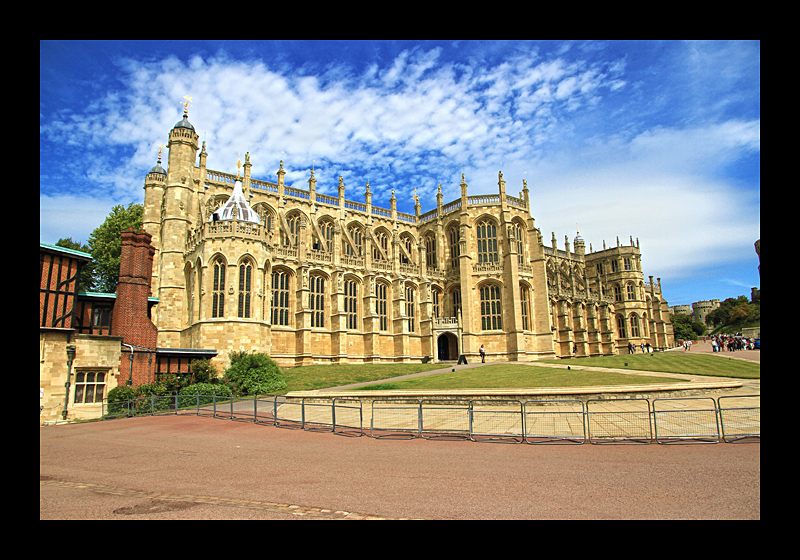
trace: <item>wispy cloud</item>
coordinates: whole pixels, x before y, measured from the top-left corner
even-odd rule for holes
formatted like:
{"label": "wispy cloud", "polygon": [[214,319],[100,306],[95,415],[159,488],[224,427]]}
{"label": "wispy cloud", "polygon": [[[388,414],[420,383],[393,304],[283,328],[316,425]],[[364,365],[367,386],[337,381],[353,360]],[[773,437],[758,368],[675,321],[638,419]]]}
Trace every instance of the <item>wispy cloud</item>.
{"label": "wispy cloud", "polygon": [[189,118],[208,147],[210,168],[233,173],[238,156],[249,150],[255,177],[273,181],[279,160],[284,160],[287,183],[304,188],[313,164],[320,192],[335,192],[339,174],[344,176],[348,198],[360,200],[369,178],[376,205],[388,206],[389,190],[395,187],[402,211],[411,212],[410,194],[416,186],[427,211],[440,182],[447,200],[460,196],[458,184],[464,171],[472,194],[496,192],[498,171],[502,170],[511,195],[522,189],[523,178],[531,190],[533,214],[547,239],[553,230],[561,243],[579,227],[584,238],[596,246],[638,236],[645,250],[645,264],[655,276],[680,277],[710,263],[733,259],[741,251],[749,251],[760,227],[760,186],[742,184],[725,172],[738,161],[760,153],[759,88],[742,80],[758,74],[758,43],[744,43],[565,43],[556,45],[475,43],[405,48],[391,57],[353,64],[340,57],[297,64],[282,58],[249,56],[242,59],[224,51],[208,56],[125,57],[115,61],[118,87],[93,98],[82,111],[57,111],[41,121],[40,130],[42,153],[75,148],[81,159],[63,162],[58,178],[43,170],[40,179],[41,219],[56,228],[57,218],[49,209],[76,203],[93,208],[111,202],[141,201],[143,176],[155,162],[155,151],[181,116],[180,102],[187,92],[194,97]]}

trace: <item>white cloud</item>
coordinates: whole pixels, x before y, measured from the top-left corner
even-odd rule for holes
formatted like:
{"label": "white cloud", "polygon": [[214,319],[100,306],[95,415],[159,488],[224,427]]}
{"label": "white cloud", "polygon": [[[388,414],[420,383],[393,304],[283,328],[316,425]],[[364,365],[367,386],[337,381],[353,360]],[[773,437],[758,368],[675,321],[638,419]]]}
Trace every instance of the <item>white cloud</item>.
{"label": "white cloud", "polygon": [[[760,120],[733,117],[711,121],[686,118],[681,126],[668,119],[647,126],[644,114],[628,115],[625,103],[590,111],[611,94],[617,100],[628,90],[641,102],[644,86],[628,75],[629,65],[624,57],[597,62],[576,59],[576,49],[549,60],[534,51],[510,56],[495,66],[445,61],[440,49],[401,52],[389,65],[370,64],[361,74],[346,66],[329,65],[316,74],[308,67],[290,70],[257,62],[233,61],[224,56],[191,58],[186,64],[174,56],[155,62],[123,61],[120,68],[125,89],[94,101],[83,114],[61,112],[39,129],[44,140],[82,147],[85,165],[64,168],[80,178],[80,192],[52,193],[61,187],[45,177],[40,182],[40,213],[43,241],[58,231],[82,231],[69,221],[79,214],[87,236],[108,214],[113,204],[126,200],[141,202],[144,173],[155,163],[155,151],[181,116],[180,102],[187,92],[194,97],[188,117],[207,144],[209,168],[234,173],[238,156],[250,151],[254,177],[274,181],[279,159],[284,159],[288,183],[304,189],[311,166],[315,165],[319,192],[335,193],[339,175],[343,173],[349,199],[361,199],[369,177],[376,205],[388,207],[389,191],[394,186],[400,203],[406,205],[415,186],[423,197],[423,212],[431,208],[437,184],[441,182],[446,202],[458,196],[462,165],[471,195],[497,191],[497,171],[503,170],[509,194],[516,196],[526,178],[532,194],[531,210],[548,244],[553,230],[561,247],[565,235],[574,238],[576,221],[584,238],[595,247],[639,237],[645,253],[645,274],[681,277],[702,266],[728,260],[739,251],[750,252],[760,227],[757,194],[744,195],[718,173],[744,154],[760,151]],[[711,89],[721,106],[731,106],[708,81],[713,64],[698,56],[688,62],[697,79],[692,85],[706,95]],[[663,108],[671,96],[657,97],[659,88],[652,88],[645,109]],[[717,63],[728,50],[714,50]]]}
{"label": "white cloud", "polygon": [[760,201],[757,193],[743,191],[733,184],[716,178],[710,171],[731,162],[742,150],[759,150],[759,122],[724,123],[689,129],[658,129],[641,134],[627,141],[617,136],[604,143],[597,140],[583,150],[577,149],[556,160],[545,161],[536,171],[532,189],[532,213],[549,244],[551,230],[555,232],[559,247],[563,248],[564,234],[573,239],[577,222],[583,238],[596,250],[602,247],[602,240],[614,246],[618,235],[622,244],[629,244],[630,235],[643,245],[645,274],[674,278],[689,276],[702,268],[730,261],[752,252],[752,244],[760,235]]}

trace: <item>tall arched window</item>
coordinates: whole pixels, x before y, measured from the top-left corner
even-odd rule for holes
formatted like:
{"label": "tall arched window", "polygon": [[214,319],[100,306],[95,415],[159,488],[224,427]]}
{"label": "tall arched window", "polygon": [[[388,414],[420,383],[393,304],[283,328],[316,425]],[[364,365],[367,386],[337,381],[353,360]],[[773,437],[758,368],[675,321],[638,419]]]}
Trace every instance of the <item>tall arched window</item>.
{"label": "tall arched window", "polygon": [[636,299],[635,288],[633,284],[628,284],[627,287],[627,299],[630,300],[634,300]]}
{"label": "tall arched window", "polygon": [[388,330],[388,297],[389,287],[385,284],[379,281],[376,285],[377,302],[376,303],[377,313],[379,317],[379,330],[384,331]]}
{"label": "tall arched window", "polygon": [[310,276],[309,308],[311,309],[311,327],[325,327],[325,279],[321,276]]}
{"label": "tall arched window", "polygon": [[225,285],[225,277],[226,267],[225,263],[221,258],[217,258],[214,262],[213,267],[212,305],[212,318],[223,317],[224,313]]}
{"label": "tall arched window", "polygon": [[514,238],[512,241],[515,245],[518,255],[518,264],[525,264],[525,254],[524,229],[518,222],[514,222],[511,227]]}
{"label": "tall arched window", "polygon": [[413,264],[413,241],[409,236],[404,236],[400,238],[400,242],[405,250],[405,252],[401,251],[400,254],[400,260],[399,258],[401,264]]}
{"label": "tall arched window", "polygon": [[478,223],[477,230],[478,258],[480,263],[493,263],[499,261],[498,255],[497,244],[496,225],[494,221],[490,219],[485,219]]}
{"label": "tall arched window", "polygon": [[460,289],[454,289],[452,292],[452,297],[453,317],[458,317],[461,310],[461,293]]}
{"label": "tall arched window", "polygon": [[458,226],[451,226],[448,231],[448,237],[450,253],[450,267],[454,269],[459,267],[460,243],[460,235]]}
{"label": "tall arched window", "polygon": [[238,306],[238,318],[250,318],[251,314],[252,276],[252,264],[248,261],[240,263],[239,270],[239,283]]}
{"label": "tall arched window", "polygon": [[529,330],[529,291],[526,285],[520,285],[521,317],[522,315],[522,326],[523,330]]}
{"label": "tall arched window", "polygon": [[283,246],[298,247],[298,236],[300,232],[301,216],[297,214],[286,217],[287,224],[289,228],[289,233],[288,238],[284,232],[282,232]]}
{"label": "tall arched window", "polygon": [[[378,230],[374,235],[375,240],[375,244],[383,250],[383,254],[389,255],[388,242],[388,237],[386,231],[382,230]],[[385,260],[380,250],[376,246],[373,249],[373,260]]]}
{"label": "tall arched window", "polygon": [[415,332],[415,289],[411,286],[407,285],[405,289],[406,305],[406,315],[408,323],[408,332]]}
{"label": "tall arched window", "polygon": [[347,230],[356,247],[351,247],[349,243],[345,242],[345,253],[349,256],[361,256],[363,252],[362,246],[363,244],[361,228],[356,225],[351,225]]}
{"label": "tall arched window", "polygon": [[436,242],[436,238],[434,234],[429,234],[425,237],[426,259],[426,266],[431,269],[436,269],[437,267]]}
{"label": "tall arched window", "polygon": [[624,317],[621,315],[617,315],[617,322],[618,332],[619,338],[627,338],[626,322]]}
{"label": "tall arched window", "polygon": [[344,282],[344,298],[345,310],[347,317],[347,329],[356,330],[358,329],[357,299],[358,291],[358,283],[354,280],[350,280],[346,279]]}
{"label": "tall arched window", "polygon": [[433,309],[433,317],[437,318],[441,317],[441,310],[440,306],[441,292],[438,288],[434,288],[431,290]]}
{"label": "tall arched window", "polygon": [[640,333],[639,320],[637,315],[633,314],[630,317],[630,329],[631,337],[639,337]]}
{"label": "tall arched window", "polygon": [[333,252],[333,239],[334,225],[331,221],[326,219],[319,223],[319,229],[322,239],[315,239],[314,250],[319,250],[329,252]]}
{"label": "tall arched window", "polygon": [[289,326],[290,322],[290,274],[282,270],[273,271],[272,278],[272,326]]}
{"label": "tall arched window", "polygon": [[481,301],[481,316],[482,330],[502,330],[502,308],[501,291],[499,286],[495,284],[489,284],[481,287],[480,293]]}

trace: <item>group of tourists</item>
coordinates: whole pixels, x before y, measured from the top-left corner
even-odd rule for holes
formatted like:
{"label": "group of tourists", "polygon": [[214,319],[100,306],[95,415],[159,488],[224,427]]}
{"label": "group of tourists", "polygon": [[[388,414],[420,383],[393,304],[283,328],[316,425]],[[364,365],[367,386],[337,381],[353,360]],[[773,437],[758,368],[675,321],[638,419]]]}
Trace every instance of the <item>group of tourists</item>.
{"label": "group of tourists", "polygon": [[[652,348],[649,341],[647,343],[643,343],[639,345],[642,353],[652,353]],[[634,354],[636,351],[636,345],[629,342],[628,346],[628,350],[629,354]]]}
{"label": "group of tourists", "polygon": [[712,352],[721,352],[724,350],[731,352],[741,350],[753,350],[754,348],[755,339],[729,335],[715,335],[711,338]]}

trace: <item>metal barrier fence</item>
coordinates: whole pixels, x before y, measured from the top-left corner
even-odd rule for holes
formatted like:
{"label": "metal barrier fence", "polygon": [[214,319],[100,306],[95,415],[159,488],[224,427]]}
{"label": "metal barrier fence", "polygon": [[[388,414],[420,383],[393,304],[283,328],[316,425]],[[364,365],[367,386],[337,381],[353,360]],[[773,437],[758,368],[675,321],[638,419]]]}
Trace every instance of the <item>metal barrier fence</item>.
{"label": "metal barrier fence", "polygon": [[607,399],[591,399],[586,402],[586,407],[588,422],[588,442],[593,443],[649,443],[652,439],[651,416],[650,402],[646,399],[626,399],[623,405],[634,410],[619,410],[619,401]]}
{"label": "metal barrier fence", "polygon": [[707,397],[677,398],[654,399],[653,404],[654,434],[656,442],[661,443],[680,442],[693,443],[716,443],[720,441],[720,433],[717,409],[713,398]]}
{"label": "metal barrier fence", "polygon": [[737,398],[746,406],[737,406],[723,407],[723,398],[727,404],[734,396],[723,396],[718,398],[718,408],[720,415],[720,422],[722,429],[722,441],[728,442],[749,441],[756,439],[760,440],[760,395],[746,395]]}
{"label": "metal barrier fence", "polygon": [[175,394],[143,397],[128,401],[104,404],[103,419],[109,419],[142,415],[187,414],[251,422],[283,428],[326,432],[353,437],[366,435],[364,424],[365,403],[370,417],[369,436],[378,439],[418,438],[530,444],[675,443],[760,442],[760,395],[668,398],[649,399],[590,399],[585,402],[574,399],[530,401],[473,399],[467,400],[408,399],[398,400],[385,399],[366,402],[351,397],[287,399],[283,396],[242,397]]}

